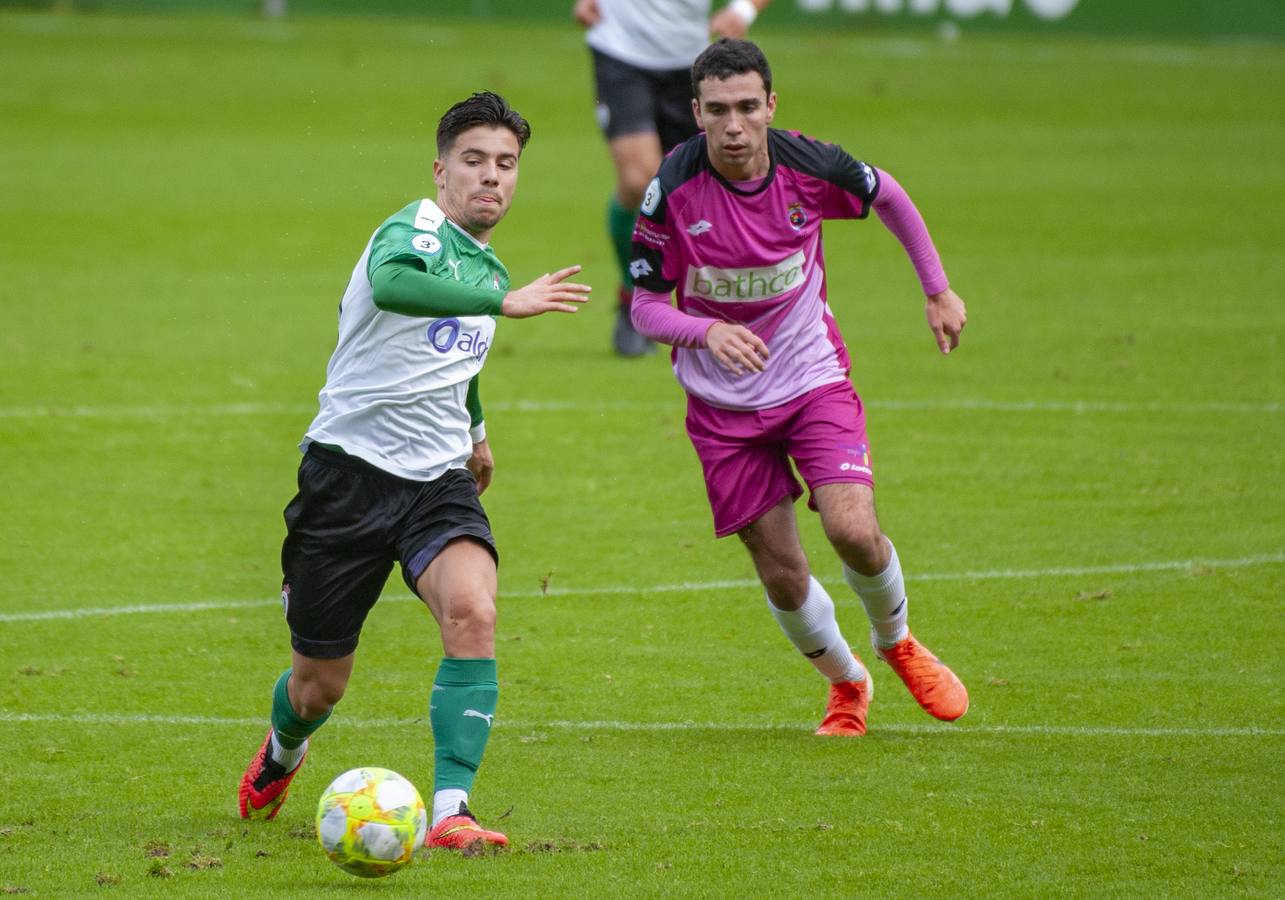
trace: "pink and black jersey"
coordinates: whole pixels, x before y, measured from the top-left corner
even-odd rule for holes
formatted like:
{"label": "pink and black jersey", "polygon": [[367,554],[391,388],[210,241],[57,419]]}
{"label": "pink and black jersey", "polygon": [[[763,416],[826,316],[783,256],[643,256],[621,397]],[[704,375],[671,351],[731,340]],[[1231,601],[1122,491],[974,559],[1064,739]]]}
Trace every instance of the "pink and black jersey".
{"label": "pink and black jersey", "polygon": [[756,409],[780,405],[814,388],[846,379],[850,366],[848,353],[827,302],[821,231],[823,219],[866,218],[881,189],[880,172],[837,147],[792,132],[768,129],[769,172],[758,184],[729,183],[711,166],[703,133],[678,146],[666,159],[646,192],[635,230],[631,274],[641,292],[676,293],[678,310],[698,318],[745,324],[767,343],[771,355],[764,372],[738,378],[723,370],[703,347],[675,346],[673,358],[676,377],[687,391],[716,406],[732,409]]}

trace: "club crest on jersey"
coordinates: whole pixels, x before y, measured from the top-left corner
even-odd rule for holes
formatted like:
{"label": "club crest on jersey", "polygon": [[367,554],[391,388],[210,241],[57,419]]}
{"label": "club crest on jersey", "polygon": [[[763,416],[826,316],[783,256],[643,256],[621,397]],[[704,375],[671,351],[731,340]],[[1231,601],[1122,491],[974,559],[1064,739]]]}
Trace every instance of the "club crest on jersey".
{"label": "club crest on jersey", "polygon": [[794,202],[789,205],[787,212],[788,220],[793,229],[797,230],[801,230],[807,222],[807,215],[802,206],[801,202]]}
{"label": "club crest on jersey", "polygon": [[433,255],[439,252],[442,246],[441,242],[435,235],[429,234],[418,234],[412,238],[411,243],[412,248],[417,251],[424,254]]}

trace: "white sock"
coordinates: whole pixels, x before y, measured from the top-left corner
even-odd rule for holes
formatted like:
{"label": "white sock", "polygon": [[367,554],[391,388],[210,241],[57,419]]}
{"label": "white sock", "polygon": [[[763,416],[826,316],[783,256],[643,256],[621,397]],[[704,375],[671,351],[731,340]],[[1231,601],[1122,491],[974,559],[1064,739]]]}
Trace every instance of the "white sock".
{"label": "white sock", "polygon": [[461,803],[467,803],[468,793],[461,789],[450,788],[436,791],[433,797],[432,826],[434,827],[443,819],[458,814]]}
{"label": "white sock", "polygon": [[284,767],[287,772],[293,771],[303,759],[308,747],[307,739],[295,749],[286,749],[279,743],[275,728],[272,732],[270,752],[272,759]]}
{"label": "white sock", "polygon": [[865,576],[849,568],[845,563],[842,567],[844,578],[850,587],[859,595],[874,630],[876,643],[881,648],[890,648],[908,635],[907,616],[908,601],[906,596],[904,579],[895,547],[889,539],[890,560],[884,571],[874,576]]}
{"label": "white sock", "polygon": [[832,683],[865,680],[866,671],[853,655],[837,624],[834,604],[822,585],[814,578],[810,577],[808,594],[802,606],[798,610],[789,611],[778,609],[768,598],[768,606],[782,630],[798,650],[805,655],[818,671]]}

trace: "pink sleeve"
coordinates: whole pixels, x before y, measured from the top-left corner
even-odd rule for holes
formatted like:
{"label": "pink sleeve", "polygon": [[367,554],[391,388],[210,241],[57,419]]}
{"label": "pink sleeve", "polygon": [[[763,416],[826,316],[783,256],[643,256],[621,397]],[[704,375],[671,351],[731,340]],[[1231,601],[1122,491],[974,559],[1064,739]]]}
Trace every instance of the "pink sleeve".
{"label": "pink sleeve", "polygon": [[631,308],[631,316],[635,329],[641,334],[655,341],[669,345],[693,348],[704,348],[706,344],[706,331],[718,320],[690,315],[672,307],[669,295],[650,291],[635,285]]}
{"label": "pink sleeve", "polygon": [[883,223],[901,243],[912,262],[926,295],[930,296],[946,289],[949,283],[934,245],[922,217],[904,189],[886,172],[878,170],[879,190],[874,203],[874,209]]}

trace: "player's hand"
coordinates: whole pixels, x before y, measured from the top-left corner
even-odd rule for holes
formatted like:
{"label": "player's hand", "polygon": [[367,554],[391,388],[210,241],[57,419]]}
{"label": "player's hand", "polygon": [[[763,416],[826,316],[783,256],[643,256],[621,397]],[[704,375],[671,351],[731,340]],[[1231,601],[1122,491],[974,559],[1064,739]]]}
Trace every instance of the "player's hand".
{"label": "player's hand", "polygon": [[959,346],[960,335],[967,321],[965,305],[961,298],[952,290],[948,289],[928,297],[925,307],[926,317],[940,351],[944,354],[948,354]]}
{"label": "player's hand", "polygon": [[501,315],[511,318],[526,318],[549,312],[576,313],[578,304],[585,303],[592,288],[588,285],[566,282],[565,279],[581,271],[582,266],[574,265],[540,277],[521,288],[508,292],[502,300]]}
{"label": "player's hand", "polygon": [[491,482],[494,469],[494,460],[488,443],[485,439],[473,444],[472,453],[466,465],[468,469],[476,478],[479,496],[485,491]]}
{"label": "player's hand", "polygon": [[735,39],[744,39],[748,31],[749,24],[734,10],[726,6],[711,18],[710,29],[711,34],[717,37],[725,37]]}
{"label": "player's hand", "polygon": [[734,376],[763,371],[769,356],[767,345],[749,329],[741,325],[722,322],[716,322],[706,332],[706,346],[720,365]]}
{"label": "player's hand", "polygon": [[576,0],[572,12],[573,18],[585,28],[595,25],[603,18],[596,0]]}

